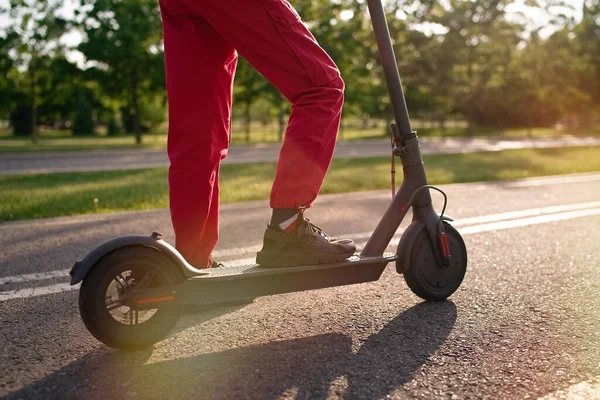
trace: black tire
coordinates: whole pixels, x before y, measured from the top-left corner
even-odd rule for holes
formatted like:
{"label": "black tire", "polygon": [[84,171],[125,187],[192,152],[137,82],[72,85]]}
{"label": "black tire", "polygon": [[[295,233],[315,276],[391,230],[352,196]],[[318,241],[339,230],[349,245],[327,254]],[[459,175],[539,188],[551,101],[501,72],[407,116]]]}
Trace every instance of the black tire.
{"label": "black tire", "polygon": [[432,244],[426,229],[422,230],[417,237],[411,251],[409,268],[404,273],[404,279],[412,292],[423,299],[431,301],[439,301],[444,300],[454,293],[460,286],[466,273],[467,261],[467,251],[464,241],[456,229],[444,221],[444,227],[450,247],[452,257],[450,266],[441,269],[436,261]]}
{"label": "black tire", "polygon": [[[167,336],[177,323],[182,313],[182,307],[176,306],[163,307],[152,310],[135,310],[125,305],[119,307],[111,311],[107,310],[107,295],[110,289],[111,295],[120,289],[127,290],[135,290],[136,275],[147,288],[174,285],[182,282],[184,278],[178,268],[167,255],[157,249],[147,246],[134,245],[120,248],[106,255],[95,264],[83,281],[79,295],[80,314],[86,327],[95,338],[112,348],[131,351],[145,349]],[[117,311],[129,308],[130,324],[120,321],[114,316]],[[140,313],[149,318],[139,324]]]}

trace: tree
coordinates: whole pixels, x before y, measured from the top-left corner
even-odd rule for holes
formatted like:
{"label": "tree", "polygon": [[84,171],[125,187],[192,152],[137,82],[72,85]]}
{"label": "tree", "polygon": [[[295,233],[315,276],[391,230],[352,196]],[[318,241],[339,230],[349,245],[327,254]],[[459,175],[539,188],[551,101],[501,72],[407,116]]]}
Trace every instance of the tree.
{"label": "tree", "polygon": [[94,124],[91,104],[85,96],[80,95],[78,103],[76,108],[72,126],[73,135],[79,136],[84,135],[90,135],[94,133]]}
{"label": "tree", "polygon": [[141,113],[141,104],[143,99],[154,94],[158,82],[164,81],[164,74],[160,14],[157,2],[153,0],[130,0],[126,1],[110,0],[83,0],[83,4],[91,7],[83,16],[81,26],[85,35],[84,39],[78,47],[88,61],[92,61],[97,65],[93,68],[103,88],[115,97],[123,99],[125,104],[124,115],[132,115],[132,129],[138,144],[142,144]]}
{"label": "tree", "polygon": [[37,108],[39,100],[39,80],[44,71],[48,66],[52,58],[61,53],[63,49],[59,42],[60,37],[69,29],[70,24],[63,18],[58,16],[58,11],[63,3],[58,0],[47,0],[43,1],[33,0],[10,0],[10,17],[15,21],[9,28],[7,37],[11,39],[11,45],[16,51],[15,64],[25,72],[24,80],[28,87],[26,91],[30,108],[30,119],[32,138],[35,144],[37,137]]}
{"label": "tree", "polygon": [[546,92],[549,96],[552,106],[556,111],[556,116],[567,116],[567,125],[571,125],[568,117],[576,115],[583,116],[590,111],[592,104],[592,87],[585,87],[589,83],[586,79],[592,72],[591,66],[581,57],[579,46],[571,29],[567,27],[555,33],[544,42],[545,49],[544,68],[543,78]]}
{"label": "tree", "polygon": [[26,105],[17,105],[13,110],[10,115],[10,123],[13,129],[13,135],[25,135],[30,136],[33,132],[33,127],[31,123],[32,118],[31,113],[31,107]]}
{"label": "tree", "polygon": [[243,108],[243,112],[245,139],[247,143],[250,141],[251,124],[251,107],[253,102],[264,93],[269,82],[263,77],[244,59],[241,56],[238,62],[234,84],[234,103],[237,104],[241,103]]}
{"label": "tree", "polygon": [[39,82],[39,92],[38,119],[41,124],[62,128],[66,128],[67,122],[71,120],[74,112],[78,110],[80,97],[84,95],[91,108],[97,108],[96,98],[101,97],[97,87],[94,82],[87,79],[83,72],[78,68],[76,64],[70,62],[62,55],[58,55],[52,59],[48,60],[48,64],[40,75]]}
{"label": "tree", "polygon": [[[597,116],[600,116],[600,3],[596,1],[588,0],[583,3],[583,13],[582,20],[574,30],[575,36],[574,40],[578,47],[578,60],[585,63],[587,69],[584,76],[582,76],[582,89],[586,91],[595,105]],[[588,125],[592,121],[587,121]]]}
{"label": "tree", "polygon": [[440,44],[439,63],[448,69],[444,72],[439,73],[437,77],[444,77],[447,92],[442,95],[452,100],[453,105],[467,117],[469,135],[474,135],[474,124],[481,111],[481,100],[488,88],[501,81],[519,42],[522,26],[506,19],[505,8],[510,0],[451,0],[448,9],[444,9],[440,6],[432,10],[432,21],[441,25],[447,29]]}
{"label": "tree", "polygon": [[5,37],[0,37],[0,119],[5,118],[16,105],[16,98],[18,95],[18,90],[15,84],[16,79],[19,74],[18,70],[15,68],[15,64],[13,60],[9,55],[10,50],[15,40],[14,33],[12,35],[8,35]]}

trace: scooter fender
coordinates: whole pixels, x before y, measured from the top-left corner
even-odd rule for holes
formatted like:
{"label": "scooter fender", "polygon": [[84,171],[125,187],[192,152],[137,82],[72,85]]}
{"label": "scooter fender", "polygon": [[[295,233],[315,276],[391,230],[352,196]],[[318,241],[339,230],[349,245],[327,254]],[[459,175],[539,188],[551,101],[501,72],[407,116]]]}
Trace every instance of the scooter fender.
{"label": "scooter fender", "polygon": [[129,246],[147,246],[152,247],[166,254],[173,260],[174,264],[180,268],[185,277],[189,277],[203,275],[207,274],[189,264],[175,248],[160,238],[160,234],[154,233],[150,236],[138,236],[134,235],[117,237],[106,241],[86,255],[81,261],[77,261],[73,266],[70,272],[71,278],[71,286],[81,282],[93,267],[99,260],[111,252],[117,249]]}
{"label": "scooter fender", "polygon": [[[411,251],[417,237],[421,230],[426,229],[425,225],[419,219],[414,219],[403,234],[398,246],[397,252],[396,269],[399,274],[403,274],[410,266],[410,261]],[[441,217],[443,221],[450,222],[455,221],[452,217],[445,215]]]}
{"label": "scooter fender", "polygon": [[403,274],[410,266],[410,261],[411,251],[418,235],[422,230],[426,229],[424,223],[414,219],[402,235],[401,239],[398,245],[397,252],[396,269],[399,274]]}

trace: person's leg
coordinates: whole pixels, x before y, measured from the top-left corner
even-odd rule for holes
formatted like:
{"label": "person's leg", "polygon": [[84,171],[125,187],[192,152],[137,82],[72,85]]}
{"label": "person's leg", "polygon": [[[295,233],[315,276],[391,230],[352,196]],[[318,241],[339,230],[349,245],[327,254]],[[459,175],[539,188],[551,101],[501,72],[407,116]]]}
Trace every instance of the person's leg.
{"label": "person's leg", "polygon": [[271,195],[271,207],[289,209],[311,206],[319,191],[332,158],[342,109],[344,84],[337,67],[301,21],[299,16],[286,0],[186,0],[188,4],[207,20],[223,38],[227,41],[281,92],[293,105]]}
{"label": "person's leg", "polygon": [[176,247],[189,263],[198,268],[204,268],[211,263],[210,255],[218,240],[219,180],[219,168],[221,160],[226,157],[229,140],[232,86],[238,56],[233,48],[201,17],[192,13],[182,0],[162,0],[161,4],[164,32],[167,91],[169,111],[168,153],[170,161],[169,180],[171,216],[176,238]]}
{"label": "person's leg", "polygon": [[265,234],[263,246],[257,257],[257,262],[264,266],[287,266],[303,264],[338,262],[353,254],[356,248],[353,242],[330,237],[304,219],[299,211],[294,219],[294,211],[310,207],[319,192],[332,157],[341,115],[344,85],[338,69],[332,60],[316,41],[287,0],[186,0],[187,4],[210,23],[221,36],[226,40],[280,91],[292,104],[292,110],[278,164],[277,171],[271,194],[271,206],[274,210],[272,221]]}

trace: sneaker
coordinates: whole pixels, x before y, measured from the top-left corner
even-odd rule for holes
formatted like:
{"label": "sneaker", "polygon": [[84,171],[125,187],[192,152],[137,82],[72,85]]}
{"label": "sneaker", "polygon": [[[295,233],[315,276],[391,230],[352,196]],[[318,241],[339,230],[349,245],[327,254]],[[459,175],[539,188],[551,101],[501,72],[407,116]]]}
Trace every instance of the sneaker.
{"label": "sneaker", "polygon": [[285,267],[336,263],[344,261],[355,253],[356,247],[353,241],[349,239],[340,239],[329,236],[318,227],[299,215],[297,227],[295,232],[286,232],[277,227],[269,225],[264,236],[263,248],[257,254],[257,263],[264,267]]}

